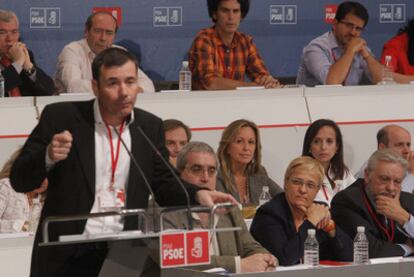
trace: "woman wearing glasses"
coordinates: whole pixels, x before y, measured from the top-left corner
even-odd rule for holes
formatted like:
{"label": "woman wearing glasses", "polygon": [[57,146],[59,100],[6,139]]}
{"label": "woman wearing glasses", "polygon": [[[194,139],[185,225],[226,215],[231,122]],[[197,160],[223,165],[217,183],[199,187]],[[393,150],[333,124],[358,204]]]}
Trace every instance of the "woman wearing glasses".
{"label": "woman wearing glasses", "polygon": [[332,199],[336,193],[352,184],[355,180],[354,176],[350,173],[344,162],[343,153],[343,142],[342,135],[338,126],[334,121],[327,119],[319,119],[312,123],[308,128],[305,135],[302,152],[302,156],[309,156],[314,158],[320,162],[324,168],[325,176],[321,188],[316,196],[315,201],[326,202],[329,206]]}
{"label": "woman wearing glasses", "polygon": [[319,243],[320,260],[333,260],[348,261],[352,260],[352,240],[340,229],[336,226],[334,221],[330,217],[330,213],[329,209],[325,204],[314,202],[315,197],[324,178],[324,170],[320,163],[311,157],[300,157],[293,160],[289,165],[286,171],[284,179],[284,186],[285,192],[277,195],[270,201],[259,208],[253,220],[250,230],[254,238],[275,256],[279,259],[280,265],[286,266],[300,263],[304,253],[304,242],[307,237],[307,229],[316,229],[316,237]]}
{"label": "woman wearing glasses", "polygon": [[218,174],[218,187],[224,187],[225,191],[231,194],[242,204],[251,204],[258,205],[263,186],[268,186],[272,197],[283,190],[273,181],[269,178],[264,167],[261,164],[261,144],[259,131],[255,123],[244,119],[240,119],[233,122],[228,125],[223,132],[218,150],[218,156],[220,167]]}

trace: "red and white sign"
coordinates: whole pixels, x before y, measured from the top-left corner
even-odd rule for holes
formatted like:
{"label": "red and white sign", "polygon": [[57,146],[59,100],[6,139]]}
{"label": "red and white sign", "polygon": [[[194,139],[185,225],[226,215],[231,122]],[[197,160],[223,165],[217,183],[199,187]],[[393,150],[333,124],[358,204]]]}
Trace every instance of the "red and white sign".
{"label": "red and white sign", "polygon": [[173,232],[175,233],[168,232],[160,235],[160,254],[161,268],[169,268],[193,265],[208,264],[210,263],[209,243],[209,231],[190,231],[188,232]]}
{"label": "red and white sign", "polygon": [[121,26],[122,22],[122,8],[120,7],[94,7],[92,11],[94,13],[104,11],[112,14],[117,20],[118,27]]}
{"label": "red and white sign", "polygon": [[325,6],[325,23],[330,24],[332,24],[335,18],[336,13],[338,5],[332,4]]}
{"label": "red and white sign", "polygon": [[165,233],[160,236],[160,242],[161,268],[172,267],[182,266],[186,264],[185,258],[185,232],[179,233]]}
{"label": "red and white sign", "polygon": [[187,265],[191,265],[208,264],[210,263],[209,244],[209,231],[188,231],[186,237],[186,241]]}

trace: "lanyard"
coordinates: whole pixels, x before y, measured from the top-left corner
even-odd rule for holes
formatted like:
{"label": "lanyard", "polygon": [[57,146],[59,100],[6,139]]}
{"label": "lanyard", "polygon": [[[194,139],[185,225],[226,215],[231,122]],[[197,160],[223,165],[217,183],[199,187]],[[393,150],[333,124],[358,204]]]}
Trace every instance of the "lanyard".
{"label": "lanyard", "polygon": [[389,220],[389,222],[391,226],[391,230],[389,230],[387,225],[384,226],[380,220],[379,219],[376,212],[374,212],[368,199],[365,191],[363,187],[361,187],[363,198],[364,203],[370,215],[381,230],[386,236],[388,240],[388,242],[393,242],[395,233],[395,224],[393,220]]}
{"label": "lanyard", "polygon": [[[351,68],[349,68],[346,76],[343,82],[342,83],[343,86],[345,86],[345,82],[347,79],[350,73]],[[331,53],[334,61],[336,64],[337,60],[336,56],[335,54],[333,50],[334,49],[331,49]]]}
{"label": "lanyard", "polygon": [[323,192],[325,197],[327,201],[328,203],[329,201],[329,197],[328,196],[324,185],[322,185]]}
{"label": "lanyard", "polygon": [[114,149],[112,141],[112,133],[110,128],[106,123],[105,125],[107,129],[109,138],[111,154],[111,180],[109,190],[113,191],[114,187],[115,173],[117,165],[119,159],[120,147],[120,141],[121,141],[120,137],[122,134],[124,128],[125,120],[121,125],[118,139],[117,144],[116,154],[114,153]]}
{"label": "lanyard", "polygon": [[[225,50],[223,48],[223,53],[220,48],[219,50],[218,48],[218,54],[221,61],[223,72],[224,77],[229,79],[233,79],[235,70],[234,57],[233,58],[233,62],[231,65],[231,70],[230,72],[228,71],[226,66],[224,54],[223,54]],[[230,49],[229,50],[230,52]]]}

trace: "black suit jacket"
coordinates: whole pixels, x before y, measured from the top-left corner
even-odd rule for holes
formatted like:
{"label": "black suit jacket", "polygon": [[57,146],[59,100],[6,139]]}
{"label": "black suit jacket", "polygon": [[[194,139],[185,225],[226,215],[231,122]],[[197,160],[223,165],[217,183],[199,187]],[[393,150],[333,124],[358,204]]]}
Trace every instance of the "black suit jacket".
{"label": "black suit jacket", "polygon": [[[49,184],[46,201],[41,216],[41,220],[49,216],[89,213],[94,203],[95,191],[95,161],[93,101],[83,102],[73,102],[57,103],[46,106],[38,124],[34,129],[23,147],[22,152],[13,165],[10,178],[15,190],[19,192],[25,192],[30,191],[37,187],[46,176],[49,180]],[[132,152],[143,170],[156,196],[156,201],[162,205],[181,205],[185,204],[186,199],[182,190],[173,178],[171,173],[137,130],[139,125],[156,146],[164,157],[168,157],[165,146],[162,120],[149,113],[139,109],[134,109],[135,118],[130,127]],[[37,244],[41,239],[40,230],[37,231],[32,258],[32,276],[61,276],[66,267],[70,266],[70,260],[82,246],[43,248],[39,248]],[[67,159],[59,162],[48,172],[45,165],[46,149],[53,135],[66,130],[72,132],[73,142],[71,150]],[[142,178],[131,161],[127,193],[126,208],[146,208],[149,194]],[[50,225],[50,240],[57,240],[60,235],[83,233],[86,221],[74,222]],[[124,229],[136,228],[137,224],[136,216],[125,220]],[[193,201],[197,188],[188,185],[189,196]]]}
{"label": "black suit jacket", "polygon": [[[275,256],[278,258],[280,265],[286,266],[291,265],[298,264],[303,256],[304,252],[304,243],[307,237],[307,229],[316,229],[310,221],[305,220],[297,232],[294,224],[292,215],[285,196],[284,192],[278,194],[270,201],[259,208],[253,220],[250,230],[254,238]],[[336,238],[330,238],[327,233],[321,230],[316,230],[316,237],[319,243],[320,260],[329,260],[352,261],[352,241],[340,228],[336,228]]]}
{"label": "black suit jacket", "polygon": [[2,74],[5,80],[5,96],[7,97],[10,90],[16,87],[19,87],[22,96],[46,96],[54,94],[55,89],[53,81],[41,68],[36,65],[33,54],[29,49],[30,58],[33,64],[36,69],[36,78],[34,83],[23,71],[19,74],[12,65],[9,66],[3,69]]}
{"label": "black suit jacket", "polygon": [[[370,215],[364,203],[361,189],[365,184],[364,179],[359,179],[344,190],[339,192],[334,198],[331,203],[331,207],[332,215],[336,223],[351,237],[355,237],[357,230],[357,226],[365,226],[365,232],[368,238],[369,244],[369,254],[370,258],[396,256],[400,256],[404,255],[404,250],[396,243],[405,243],[407,237],[396,228],[395,231],[395,238],[393,242],[388,242],[386,236],[375,223],[373,219]],[[409,212],[412,216],[414,213],[414,195],[405,192],[401,192],[400,197],[400,202],[403,208]]]}

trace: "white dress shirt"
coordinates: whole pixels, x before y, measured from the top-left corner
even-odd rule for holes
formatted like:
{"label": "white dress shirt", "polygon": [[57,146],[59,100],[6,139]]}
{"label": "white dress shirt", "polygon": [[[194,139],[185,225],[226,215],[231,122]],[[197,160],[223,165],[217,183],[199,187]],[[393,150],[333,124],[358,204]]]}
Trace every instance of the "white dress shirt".
{"label": "white dress shirt", "polygon": [[[356,180],[353,175],[349,172],[347,172],[342,180],[335,180],[335,188],[333,189],[326,175],[324,178],[323,183],[314,200],[315,201],[323,202],[325,203],[330,207],[333,197],[340,191],[346,188],[356,181]],[[333,179],[333,173],[329,169],[328,173],[331,179]]]}
{"label": "white dress shirt", "polygon": [[[95,100],[93,108],[94,109],[95,127],[95,198],[93,206],[90,212],[93,213],[100,212],[99,199],[100,193],[110,188],[112,168],[111,152],[108,131],[102,119],[97,100]],[[87,220],[84,233],[87,234],[95,234],[103,232],[118,232],[123,230],[123,220],[119,217],[100,217],[98,218],[92,218]],[[114,187],[117,189],[123,189],[126,195],[128,180],[129,180],[130,158],[127,152],[121,143],[119,150],[119,157],[114,177]],[[134,119],[134,113],[131,113],[131,118],[125,126],[121,135],[128,148],[131,149],[131,137],[129,127]],[[114,151],[116,153],[118,138],[113,127],[110,127],[112,132],[112,143]]]}
{"label": "white dress shirt", "polygon": [[[55,76],[55,84],[58,93],[93,93],[91,84],[92,76],[92,70],[91,65],[96,55],[90,48],[85,38],[81,40],[72,42],[65,46],[59,56],[58,55],[57,69]],[[138,85],[146,92],[156,92],[153,83],[149,78],[142,70],[138,68]],[[119,46],[113,45],[115,47],[125,48]]]}

